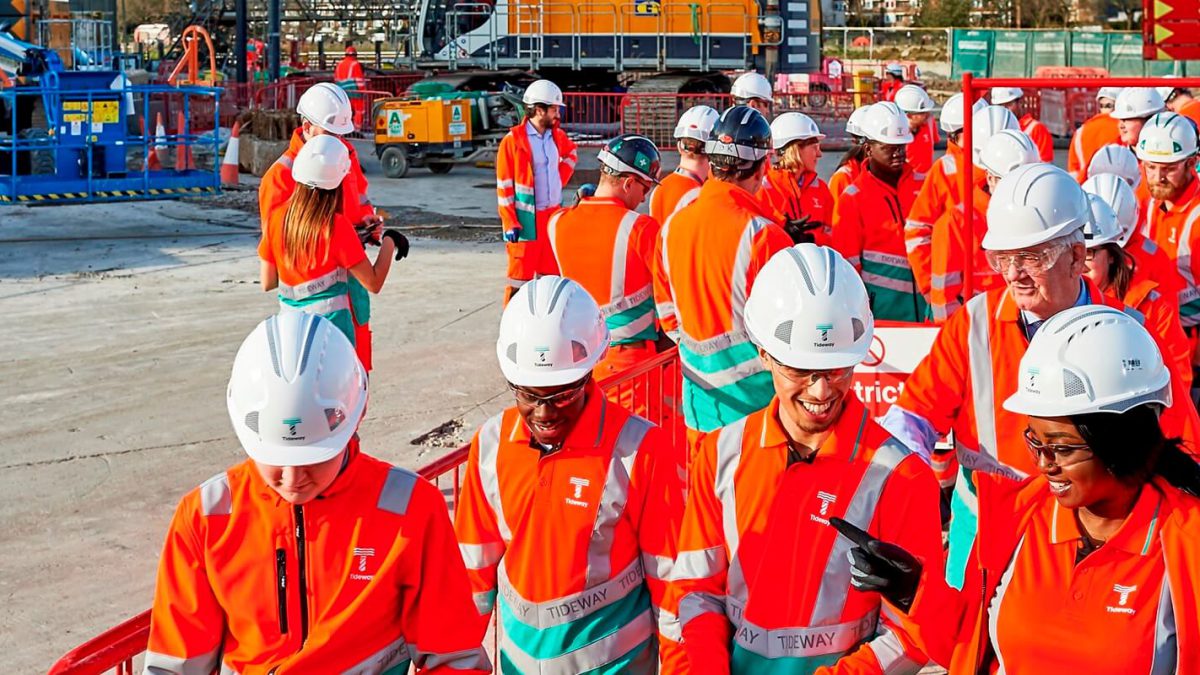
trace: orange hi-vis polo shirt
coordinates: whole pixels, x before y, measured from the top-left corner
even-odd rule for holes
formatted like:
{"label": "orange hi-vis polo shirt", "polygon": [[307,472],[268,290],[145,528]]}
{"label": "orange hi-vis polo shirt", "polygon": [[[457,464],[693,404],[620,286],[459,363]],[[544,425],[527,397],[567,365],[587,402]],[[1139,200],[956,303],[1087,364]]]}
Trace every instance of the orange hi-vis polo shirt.
{"label": "orange hi-vis polo shirt", "polygon": [[650,194],[648,211],[651,217],[660,224],[665,223],[667,219],[677,211],[695,200],[704,181],[694,174],[681,167],[677,167],[672,173],[662,179],[660,183]]}
{"label": "orange hi-vis polo shirt", "polygon": [[1146,215],[1145,228],[1147,235],[1174,261],[1183,282],[1182,287],[1178,294],[1181,323],[1186,329],[1200,325],[1200,289],[1197,284],[1200,274],[1200,258],[1193,255],[1193,249],[1200,248],[1200,229],[1195,226],[1200,217],[1200,179],[1194,176],[1188,186],[1175,202],[1163,202],[1150,198],[1143,207]]}
{"label": "orange hi-vis polo shirt", "polygon": [[663,672],[683,672],[676,666],[684,657],[677,643],[678,621],[663,608],[682,506],[684,460],[682,447],[676,454],[663,430],[607,401],[595,383],[588,386],[586,407],[560,449],[548,452],[536,447],[520,414],[513,407],[485,422],[472,440],[460,499],[456,509],[456,530],[479,612],[485,616],[495,609],[502,629],[497,672],[572,675],[598,668],[601,672],[658,673],[661,652]]}
{"label": "orange hi-vis polo shirt", "polygon": [[928,466],[874,423],[865,407],[850,392],[834,429],[811,461],[789,461],[789,440],[779,418],[779,399],[774,399],[766,408],[704,437],[694,458],[689,481],[688,499],[672,581],[680,600],[679,617],[690,664],[696,673],[865,673],[916,672],[928,660],[911,639],[904,617],[877,594],[851,590],[848,551],[852,544],[827,524],[830,517],[841,517],[885,541],[897,543],[924,561],[924,576],[941,577],[942,553],[936,482]]}

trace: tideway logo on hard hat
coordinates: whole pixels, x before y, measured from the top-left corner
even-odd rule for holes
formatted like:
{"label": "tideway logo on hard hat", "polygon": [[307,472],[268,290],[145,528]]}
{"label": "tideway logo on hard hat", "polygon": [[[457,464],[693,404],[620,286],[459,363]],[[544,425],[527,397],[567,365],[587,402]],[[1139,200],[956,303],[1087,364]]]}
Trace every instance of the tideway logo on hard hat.
{"label": "tideway logo on hard hat", "polygon": [[1038,384],[1038,376],[1040,372],[1038,368],[1029,368],[1027,371],[1027,378],[1026,389],[1031,392],[1036,393],[1041,393]]}
{"label": "tideway logo on hard hat", "polygon": [[814,327],[819,332],[818,341],[813,343],[815,347],[832,347],[836,346],[830,341],[829,333],[833,328],[833,324],[819,324]]}
{"label": "tideway logo on hard hat", "polygon": [[534,366],[537,367],[553,367],[553,363],[548,361],[548,354],[550,350],[549,347],[543,346],[534,347],[534,350],[537,354]]}
{"label": "tideway logo on hard hat", "polygon": [[281,423],[289,427],[288,435],[283,437],[282,440],[287,441],[303,441],[306,437],[298,434],[296,427],[303,422],[301,418],[288,418],[281,420]]}

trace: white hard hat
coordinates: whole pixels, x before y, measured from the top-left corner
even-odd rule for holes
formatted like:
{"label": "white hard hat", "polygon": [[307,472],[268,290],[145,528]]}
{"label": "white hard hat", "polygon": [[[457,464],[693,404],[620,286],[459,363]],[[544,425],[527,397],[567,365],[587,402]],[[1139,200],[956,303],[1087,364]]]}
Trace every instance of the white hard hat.
{"label": "white hard hat", "polygon": [[1102,174],[1115,174],[1136,188],[1141,182],[1141,170],[1134,152],[1124,145],[1117,143],[1110,143],[1097,150],[1090,161],[1087,170],[1087,175],[1092,176]]}
{"label": "white hard hat", "polygon": [[558,386],[573,383],[583,379],[603,356],[609,344],[610,336],[605,320],[595,301],[583,287],[570,279],[551,275],[529,281],[513,296],[502,314],[496,350],[503,374],[508,382],[517,386],[539,387]]}
{"label": "white hard hat", "polygon": [[558,106],[564,106],[562,91],[557,85],[549,80],[543,79],[539,79],[530,84],[525,90],[522,99],[523,103],[527,105],[540,104]]}
{"label": "white hard hat", "polygon": [[689,138],[704,142],[708,140],[712,130],[719,118],[719,113],[714,109],[706,105],[698,105],[690,108],[681,115],[674,132],[674,139]]}
{"label": "white hard hat", "polygon": [[730,92],[732,97],[739,100],[760,99],[769,102],[773,101],[773,90],[766,77],[754,71],[743,73],[733,84]]}
{"label": "white hard hat", "polygon": [[1085,192],[1097,196],[1112,208],[1122,232],[1117,242],[1123,247],[1128,243],[1138,223],[1140,206],[1134,191],[1126,181],[1116,175],[1104,173],[1091,176],[1081,185]]}
{"label": "white hard hat", "polygon": [[344,142],[339,137],[322,134],[309,139],[298,152],[294,160],[291,172],[295,182],[309,187],[330,190],[338,187],[349,172],[351,167],[349,152]]}
{"label": "white hard hat", "polygon": [[1122,413],[1144,404],[1171,405],[1170,373],[1152,336],[1135,318],[1116,309],[1100,305],[1085,305],[1067,309],[1047,319],[1032,339],[1020,361],[1018,390],[1004,402],[1003,407],[1013,413],[1042,417],[1057,417],[1101,412]]}
{"label": "white hard hat", "polygon": [[[964,125],[963,98],[962,93],[951,96],[943,105],[940,114],[940,125],[942,130],[948,133],[960,132]],[[972,114],[984,108],[989,104],[982,99],[978,99],[972,106]]]}
{"label": "white hard hat", "polygon": [[903,76],[904,72],[903,65],[896,63],[890,63],[885,66],[885,72],[891,74]]}
{"label": "white hard hat", "polygon": [[302,118],[332,134],[342,135],[352,133],[355,129],[350,101],[345,91],[336,85],[328,82],[322,82],[313,85],[303,93],[296,107],[296,111]]}
{"label": "white hard hat", "polygon": [[989,105],[973,113],[972,124],[972,151],[974,163],[978,164],[980,160],[980,154],[989,139],[998,132],[1006,129],[1020,131],[1020,125],[1014,114],[1007,109],[996,105]]}
{"label": "white hard hat", "polygon": [[1164,102],[1169,100],[1171,96],[1175,91],[1176,88],[1172,86],[1160,86],[1154,88],[1162,98],[1163,98]]}
{"label": "white hard hat", "polygon": [[777,252],[760,271],[745,306],[745,324],[751,339],[779,363],[795,368],[817,370],[851,367],[861,362],[867,355],[873,338],[874,321],[867,292],[856,270],[835,249],[804,243]]}
{"label": "white hard hat", "polygon": [[777,117],[771,124],[771,135],[774,149],[778,150],[785,147],[790,143],[797,140],[820,139],[827,137],[820,130],[816,123],[807,115],[797,112],[788,112]]}
{"label": "white hard hat", "polygon": [[1165,103],[1162,96],[1153,88],[1128,87],[1122,90],[1115,101],[1114,110],[1109,114],[1116,119],[1132,119],[1147,118],[1166,109]]}
{"label": "white hard hat", "polygon": [[865,118],[870,105],[865,105],[857,108],[852,112],[847,121],[846,126],[846,132],[851,135],[861,137],[865,137],[865,132],[863,132],[861,125]]}
{"label": "white hard hat", "polygon": [[326,461],[341,453],[356,431],[364,413],[368,398],[367,375],[350,341],[332,322],[318,315],[297,311],[285,311],[261,322],[242,343],[235,358],[227,391],[227,407],[233,427],[244,450],[255,461],[274,466],[304,466]]}
{"label": "white hard hat", "polygon": [[865,137],[870,140],[892,145],[908,144],[914,141],[909,123],[906,116],[894,102],[877,102],[870,106],[859,125]]}
{"label": "white hard hat", "polygon": [[1092,217],[1086,195],[1075,179],[1063,170],[1049,163],[1036,163],[1019,167],[1000,180],[995,188],[987,209],[988,229],[981,243],[985,250],[1015,250],[1037,245],[1071,233],[1083,227]]}
{"label": "white hard hat", "polygon": [[1184,116],[1171,112],[1163,112],[1150,117],[1141,129],[1136,147],[1136,154],[1138,159],[1145,162],[1162,163],[1176,163],[1192,157],[1197,153],[1197,130],[1195,124]]}
{"label": "white hard hat", "polygon": [[1088,193],[1087,197],[1091,211],[1092,219],[1084,226],[1085,246],[1090,249],[1109,243],[1116,243],[1120,245],[1123,232],[1115,210],[1100,197],[1094,194]]}
{"label": "white hard hat", "polygon": [[1096,99],[1107,98],[1115,102],[1117,98],[1123,89],[1120,87],[1100,87],[1097,93]]}
{"label": "white hard hat", "polygon": [[936,105],[932,99],[922,87],[914,84],[908,84],[897,90],[893,100],[902,112],[909,113],[921,113],[934,111]]}
{"label": "white hard hat", "polygon": [[1023,89],[1017,87],[993,87],[990,91],[990,100],[993,105],[1001,105],[1021,99],[1024,95]]}
{"label": "white hard hat", "polygon": [[981,167],[993,175],[1003,178],[1020,166],[1040,162],[1040,155],[1032,141],[1024,132],[1007,129],[1003,129],[988,139],[979,156]]}

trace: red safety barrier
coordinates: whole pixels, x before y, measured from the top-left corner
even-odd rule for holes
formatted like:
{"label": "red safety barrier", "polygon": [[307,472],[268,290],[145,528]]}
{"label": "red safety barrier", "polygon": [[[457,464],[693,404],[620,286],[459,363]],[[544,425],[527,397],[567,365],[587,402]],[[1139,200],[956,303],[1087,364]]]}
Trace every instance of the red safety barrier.
{"label": "red safety barrier", "polygon": [[[672,348],[626,371],[601,380],[598,384],[611,400],[625,400],[635,409],[643,410],[647,418],[669,430],[672,443],[685,443],[680,394],[681,382],[677,349]],[[61,657],[49,670],[49,675],[98,675],[111,671],[119,675],[133,675],[134,659],[146,651],[150,628],[150,614],[148,610],[90,639]],[[417,470],[418,474],[438,487],[446,497],[448,507],[452,513],[460,492],[463,472],[469,451],[469,445],[464,445]],[[495,619],[493,615],[493,655],[495,651]]]}
{"label": "red safety barrier", "polygon": [[411,73],[380,75],[368,76],[366,90],[389,92],[393,96],[403,95],[413,84],[426,78],[427,74],[423,72],[413,72]]}

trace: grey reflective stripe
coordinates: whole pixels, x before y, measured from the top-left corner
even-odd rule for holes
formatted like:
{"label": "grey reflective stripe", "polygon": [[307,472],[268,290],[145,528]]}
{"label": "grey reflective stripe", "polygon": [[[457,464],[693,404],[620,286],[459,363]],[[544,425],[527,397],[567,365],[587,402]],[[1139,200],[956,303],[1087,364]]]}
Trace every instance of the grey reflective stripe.
{"label": "grey reflective stripe", "polygon": [[505,542],[512,541],[512,534],[506,520],[502,506],[497,468],[497,462],[499,451],[500,426],[502,419],[502,415],[497,415],[486,421],[479,431],[479,467],[480,479],[485,498],[493,512],[501,539]]}
{"label": "grey reflective stripe", "polygon": [[696,340],[686,335],[681,338],[681,346],[694,353],[701,356],[710,355],[737,345],[750,341],[748,333],[743,330],[734,330],[703,340]]}
{"label": "grey reflective stripe", "polygon": [[614,538],[613,532],[625,509],[628,501],[630,481],[638,451],[645,436],[652,425],[649,421],[631,414],[626,420],[614,443],[607,473],[601,494],[587,554],[586,587],[590,589],[609,580],[611,573],[611,552]]}
{"label": "grey reflective stripe", "polygon": [[487,615],[492,612],[498,591],[494,590],[484,591],[473,593],[473,601],[480,615]]}
{"label": "grey reflective stripe", "polygon": [[771,221],[761,217],[753,217],[744,226],[735,256],[731,281],[731,293],[732,327],[733,331],[744,331],[744,309],[749,290],[748,276],[750,263],[753,253],[753,242],[758,233],[766,227],[771,225]]}
{"label": "grey reflective stripe", "polygon": [[963,275],[961,271],[955,271],[944,274],[935,274],[931,275],[931,286],[940,290],[946,289],[949,284],[961,284],[963,279]]}
{"label": "grey reflective stripe", "polygon": [[497,564],[503,556],[506,547],[503,542],[491,542],[484,544],[459,544],[460,553],[467,569],[472,570],[478,570],[487,568]]}
{"label": "grey reflective stripe", "polygon": [[695,187],[686,192],[681,196],[676,204],[672,213],[677,213],[678,211],[694,202],[699,196],[701,191],[701,187]]}
{"label": "grey reflective stripe", "polygon": [[673,581],[709,578],[728,568],[728,562],[724,546],[717,546],[702,550],[682,551],[677,554],[671,569],[671,577]]}
{"label": "grey reflective stripe", "polygon": [[656,624],[657,622],[658,632],[662,637],[675,642],[682,642],[682,627],[679,618],[673,613],[664,609],[657,609]]}
{"label": "grey reflective stripe", "polygon": [[219,644],[217,647],[206,653],[190,657],[180,657],[147,651],[145,657],[143,675],[210,675],[217,667],[222,649]]}
{"label": "grey reflective stripe", "polygon": [[[880,497],[893,470],[911,453],[895,439],[890,439],[877,448],[842,518],[866,532],[873,520]],[[830,552],[818,591],[809,626],[833,625],[841,617],[850,587],[850,566],[846,560],[853,543],[845,537],[837,537]]]}
{"label": "grey reflective stripe", "polygon": [[648,299],[652,296],[652,284],[648,284],[634,291],[628,295],[616,297],[612,303],[600,307],[602,314],[606,317],[616,314],[636,306]]}
{"label": "grey reflective stripe", "polygon": [[757,358],[741,362],[722,370],[711,372],[700,371],[690,366],[686,360],[681,360],[682,372],[687,381],[705,390],[717,389],[737,383],[764,370],[761,360]]}
{"label": "grey reflective stripe", "polygon": [[1006,671],[1003,653],[996,641],[998,633],[998,625],[999,615],[1003,608],[1003,600],[1009,587],[1016,565],[1016,561],[1023,547],[1025,540],[1024,535],[1019,542],[1001,578],[991,599],[984,598],[984,602],[988,604],[985,610],[988,615],[988,631],[999,668],[998,675],[1003,675]]}
{"label": "grey reflective stripe", "polygon": [[617,303],[624,297],[625,289],[625,280],[629,240],[634,226],[641,215],[634,211],[628,211],[622,218],[619,224],[615,239],[611,265],[610,290],[608,303]]}
{"label": "grey reflective stripe", "polygon": [[887,289],[902,293],[910,293],[914,292],[915,286],[913,281],[902,281],[889,276],[864,271],[860,275],[864,284],[869,286],[873,286]]}
{"label": "grey reflective stripe", "polygon": [[874,634],[878,621],[878,612],[873,612],[860,619],[840,624],[799,628],[766,629],[744,620],[736,629],[734,641],[744,649],[769,659],[786,658],[802,658],[844,653]]}
{"label": "grey reflective stripe", "polygon": [[968,366],[973,395],[972,400],[978,444],[977,452],[994,459],[998,456],[997,434],[995,417],[994,380],[992,366],[992,354],[990,346],[988,305],[987,300],[988,294],[984,293],[976,296],[965,304],[969,322],[968,335]]}
{"label": "grey reflective stripe", "polygon": [[741,455],[746,418],[743,418],[719,430],[716,446],[715,488],[714,492],[722,507],[722,527],[725,538],[725,547],[728,552],[728,569],[726,587],[726,594],[743,606],[748,597],[748,593],[738,558],[738,550],[740,541],[737,520],[737,503],[735,478]]}
{"label": "grey reflective stripe", "polygon": [[408,662],[411,658],[410,648],[405,639],[401,636],[345,671],[345,675],[379,675],[398,665]]}
{"label": "grey reflective stripe", "polygon": [[221,665],[220,675],[240,675],[238,672],[231,668],[226,664],[223,661]]}
{"label": "grey reflective stripe", "polygon": [[668,580],[672,579],[674,560],[667,556],[660,556],[647,553],[642,553],[641,557],[646,578],[658,580]]}
{"label": "grey reflective stripe", "polygon": [[549,659],[538,659],[525,653],[510,641],[505,641],[502,649],[505,657],[509,659],[521,673],[538,673],[542,675],[574,675],[599,668],[630,652],[653,636],[655,626],[651,612],[648,608],[615,632],[571,652]]}
{"label": "grey reflective stripe", "polygon": [[1169,675],[1177,672],[1177,666],[1179,655],[1178,650],[1176,625],[1173,602],[1171,594],[1170,577],[1169,573],[1163,576],[1162,587],[1156,615],[1154,642],[1154,653],[1150,675]]}
{"label": "grey reflective stripe", "polygon": [[405,515],[416,483],[419,478],[414,472],[398,467],[391,467],[389,471],[377,502],[377,508],[399,515]]}
{"label": "grey reflective stripe", "polygon": [[848,195],[853,195],[858,194],[859,190],[857,186],[853,184],[846,186],[842,193]]}
{"label": "grey reflective stripe", "polygon": [[681,630],[693,619],[705,614],[711,613],[721,615],[726,614],[726,597],[700,592],[693,592],[684,596],[679,603],[679,614],[678,618]]}
{"label": "grey reflective stripe", "polygon": [[957,171],[956,159],[948,152],[940,159],[943,163],[943,171],[946,176],[956,175]]}
{"label": "grey reflective stripe", "polygon": [[508,287],[516,289],[519,289],[529,281],[528,279],[521,279],[507,278],[506,282]]}
{"label": "grey reflective stripe", "polygon": [[556,233],[559,220],[563,214],[567,212],[566,210],[561,210],[554,213],[547,223],[547,238],[549,242],[555,262],[559,268],[560,274],[562,271],[562,264],[557,252],[557,238]]}
{"label": "grey reflective stripe", "polygon": [[538,628],[546,628],[564,624],[590,615],[625,598],[629,593],[641,587],[645,579],[640,560],[636,559],[609,581],[588,588],[581,592],[542,602],[533,602],[520,595],[511,584],[503,560],[497,570],[499,593],[505,604],[522,624]]}
{"label": "grey reflective stripe", "polygon": [[232,503],[231,489],[226,472],[222,472],[205,481],[200,487],[201,509],[204,516],[230,515]]}
{"label": "grey reflective stripe", "polygon": [[294,286],[290,286],[280,283],[278,287],[278,292],[281,297],[296,301],[301,301],[313,295],[326,291],[334,285],[348,283],[348,271],[343,268],[338,268],[319,277]]}
{"label": "grey reflective stripe", "polygon": [[414,647],[412,650],[413,654],[413,664],[419,672],[425,672],[439,668],[447,668],[451,670],[480,670],[489,672],[493,669],[491,663],[482,647],[446,653],[426,652]]}
{"label": "grey reflective stripe", "polygon": [[920,671],[925,664],[915,662],[909,658],[902,643],[896,633],[889,628],[883,627],[882,634],[872,640],[868,644],[885,675],[914,675]]}
{"label": "grey reflective stripe", "polygon": [[283,166],[289,171],[293,168],[294,159],[288,155],[284,154],[277,159],[275,163]]}

